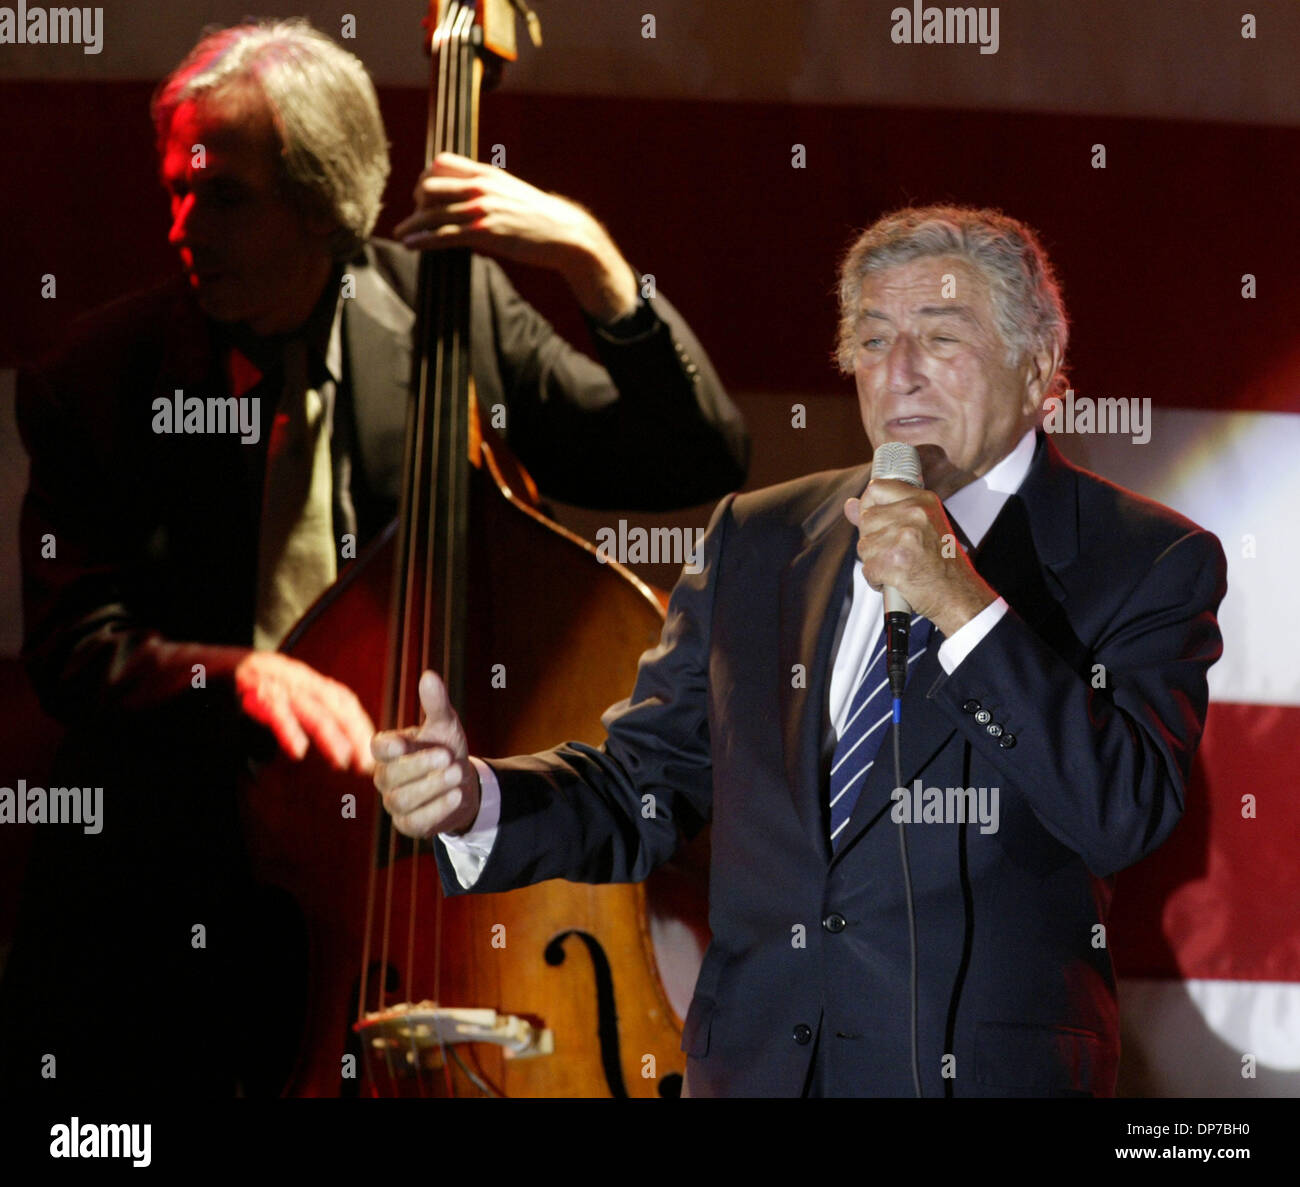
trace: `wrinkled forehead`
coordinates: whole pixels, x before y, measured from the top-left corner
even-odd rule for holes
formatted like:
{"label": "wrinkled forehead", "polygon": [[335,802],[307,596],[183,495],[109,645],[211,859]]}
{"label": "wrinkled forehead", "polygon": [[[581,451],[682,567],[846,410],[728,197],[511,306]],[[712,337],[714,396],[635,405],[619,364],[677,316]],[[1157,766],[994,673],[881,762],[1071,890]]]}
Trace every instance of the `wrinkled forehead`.
{"label": "wrinkled forehead", "polygon": [[860,284],[857,311],[859,318],[884,314],[892,318],[904,314],[930,316],[958,314],[984,323],[992,310],[988,284],[979,269],[960,257],[946,256],[926,256],[866,272]]}

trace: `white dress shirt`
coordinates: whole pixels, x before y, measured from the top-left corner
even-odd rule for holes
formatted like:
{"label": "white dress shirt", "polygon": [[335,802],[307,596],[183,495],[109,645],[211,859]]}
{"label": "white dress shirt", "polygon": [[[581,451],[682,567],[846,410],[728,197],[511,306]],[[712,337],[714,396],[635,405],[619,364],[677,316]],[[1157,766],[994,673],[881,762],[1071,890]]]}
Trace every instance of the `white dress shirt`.
{"label": "white dress shirt", "polygon": [[[860,565],[854,567],[852,584],[842,606],[829,692],[828,717],[834,731],[833,746],[843,728],[855,690],[879,644],[884,618],[882,595],[869,587]],[[985,474],[956,492],[943,504],[950,519],[963,530],[972,547],[978,547],[1010,495],[1019,489],[1030,468],[1036,445],[1035,430],[1027,431],[1010,453]],[[500,789],[494,773],[484,761],[471,757],[481,782],[481,807],[470,831],[460,836],[439,835],[460,883],[468,889],[476,881],[492,849],[500,819]],[[949,675],[1001,619],[1009,606],[1001,596],[940,644],[937,659]]]}
{"label": "white dress shirt", "polygon": [[[860,566],[855,566],[852,585],[841,611],[841,623],[830,684],[828,715],[838,741],[855,691],[879,645],[884,615],[882,595],[869,587]],[[1032,461],[1036,440],[1034,430],[1025,433],[1014,449],[983,476],[960,489],[943,503],[950,520],[959,526],[974,548],[979,546],[1009,496],[1020,487]],[[937,659],[949,675],[1002,618],[1008,604],[1000,597],[940,644]]]}

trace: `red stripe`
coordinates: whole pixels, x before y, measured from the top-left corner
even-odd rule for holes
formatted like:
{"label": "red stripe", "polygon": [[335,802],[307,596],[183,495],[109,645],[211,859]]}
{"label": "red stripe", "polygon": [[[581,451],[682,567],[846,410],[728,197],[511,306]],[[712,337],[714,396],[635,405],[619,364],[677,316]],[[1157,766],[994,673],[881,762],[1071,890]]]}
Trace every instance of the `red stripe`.
{"label": "red stripe", "polygon": [[[1297,739],[1300,735],[1300,708],[1215,702],[1210,707],[1205,737],[1199,752],[1185,816],[1169,841],[1147,860],[1119,875],[1108,936],[1120,975],[1135,977],[1300,981],[1300,798],[1296,790]],[[1243,796],[1254,796],[1254,819],[1243,815]]]}

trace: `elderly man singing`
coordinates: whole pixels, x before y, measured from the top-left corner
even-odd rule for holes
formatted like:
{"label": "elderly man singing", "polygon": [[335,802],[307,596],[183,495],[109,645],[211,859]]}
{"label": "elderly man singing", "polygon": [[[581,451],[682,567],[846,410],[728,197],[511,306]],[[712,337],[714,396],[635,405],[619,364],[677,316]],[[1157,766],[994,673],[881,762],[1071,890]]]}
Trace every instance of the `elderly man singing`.
{"label": "elderly man singing", "polygon": [[[399,827],[413,835],[439,834],[447,890],[497,891],[553,877],[595,882],[641,879],[673,853],[679,835],[712,820],[709,947],[685,1024],[690,1095],[912,1096],[1113,1095],[1119,1049],[1115,976],[1104,935],[1114,875],[1160,846],[1178,822],[1207,709],[1206,671],[1222,651],[1215,613],[1225,590],[1225,559],[1216,538],[1182,517],[1065,462],[1039,426],[1045,400],[1062,386],[1068,322],[1050,263],[1029,228],[994,211],[932,206],[884,216],[852,245],[841,268],[839,364],[854,376],[868,446],[904,441],[920,451],[925,488],[870,477],[870,467],[823,473],[721,501],[703,544],[700,571],[681,576],[658,647],[644,655],[631,696],[608,711],[602,747],[570,743],[533,757],[472,759],[438,677],[424,676],[425,725],[375,737],[376,783]],[[895,588],[913,608],[905,693],[893,711],[882,653],[882,587]]]}

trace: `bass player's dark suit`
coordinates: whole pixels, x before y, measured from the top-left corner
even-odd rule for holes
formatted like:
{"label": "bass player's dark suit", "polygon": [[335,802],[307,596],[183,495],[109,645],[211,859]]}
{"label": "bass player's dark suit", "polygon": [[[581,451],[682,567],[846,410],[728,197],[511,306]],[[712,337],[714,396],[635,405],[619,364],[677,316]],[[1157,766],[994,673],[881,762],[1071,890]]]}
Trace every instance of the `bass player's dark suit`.
{"label": "bass player's dark suit", "polygon": [[[984,833],[978,823],[916,823],[907,825],[919,944],[919,1065],[925,1096],[1113,1094],[1119,1043],[1115,980],[1105,929],[1113,875],[1158,847],[1178,822],[1207,704],[1206,671],[1222,651],[1215,613],[1225,590],[1225,561],[1217,539],[1181,517],[1068,464],[1040,432],[1033,465],[978,549],[976,567],[1012,608],[949,676],[936,660],[937,638],[911,674],[902,711],[902,782],[905,787],[998,789],[998,828]],[[501,825],[476,892],[555,877],[594,881],[640,879],[673,851],[679,831],[712,819],[710,918],[713,933],[684,1030],[692,1095],[911,1095],[908,926],[893,804],[892,761],[876,762],[834,858],[827,841],[824,716],[837,622],[855,563],[856,532],[841,510],[870,477],[867,467],[825,474],[722,500],[703,544],[703,568],[677,584],[659,648],[645,654],[631,698],[609,710],[604,750],[572,744],[538,756],[491,761],[501,786]],[[460,889],[444,855],[444,885]]]}
{"label": "bass player's dark suit", "polygon": [[[159,698],[175,690],[164,681],[170,667],[189,688],[189,663],[176,664],[148,632],[172,639],[249,645],[253,623],[262,473],[245,460],[257,452],[234,434],[160,435],[153,431],[153,401],[181,387],[187,396],[224,396],[227,385],[211,326],[179,282],[117,303],[83,324],[57,361],[20,377],[17,417],[34,464],[23,520],[25,656],[44,703],[63,719],[74,719],[93,701],[112,706],[130,675],[140,674],[138,695]],[[593,333],[609,372],[572,348],[514,291],[498,266],[476,258],[472,284],[472,367],[482,408],[505,405],[507,438],[545,495],[586,506],[652,509],[699,504],[741,484],[749,451],[743,423],[689,329],[661,296],[643,334],[628,341]],[[410,373],[414,255],[378,240],[346,269],[355,279],[355,296],[343,302],[343,347],[355,433],[353,488],[361,548],[396,514]],[[55,564],[40,554],[46,532],[60,538]]]}

